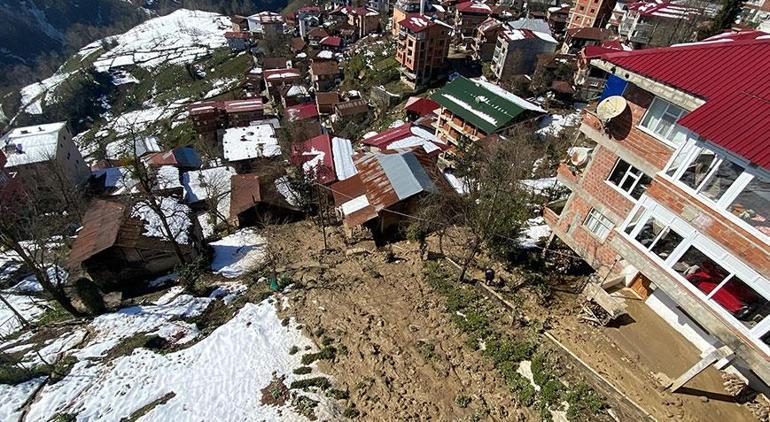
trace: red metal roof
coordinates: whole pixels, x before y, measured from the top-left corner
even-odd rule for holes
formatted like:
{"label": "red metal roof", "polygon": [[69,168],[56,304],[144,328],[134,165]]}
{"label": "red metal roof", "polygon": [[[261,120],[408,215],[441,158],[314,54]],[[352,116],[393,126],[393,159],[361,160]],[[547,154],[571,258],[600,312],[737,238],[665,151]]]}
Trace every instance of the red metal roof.
{"label": "red metal roof", "polygon": [[770,35],[766,32],[761,31],[757,30],[743,30],[735,32],[730,30],[728,30],[720,34],[705,39],[702,41],[718,41],[722,42],[730,40],[732,41],[753,40],[757,39],[759,37],[766,37]]}
{"label": "red metal roof", "polygon": [[313,103],[307,103],[289,107],[284,110],[284,114],[290,122],[301,120],[309,119],[318,117],[318,113],[316,105]]}
{"label": "red metal roof", "polygon": [[342,38],[335,36],[327,36],[320,40],[319,44],[322,45],[334,47],[340,47],[342,44]]}
{"label": "red metal roof", "polygon": [[361,141],[363,145],[373,146],[383,150],[392,143],[410,136],[412,136],[411,128],[413,123],[408,123],[389,129]]}
{"label": "red metal roof", "polygon": [[428,114],[433,113],[436,109],[440,108],[440,105],[434,101],[428,98],[422,97],[411,97],[407,102],[405,109],[407,112],[411,112],[416,114],[420,116],[424,116]]}
{"label": "red metal roof", "polygon": [[231,176],[231,195],[229,213],[229,218],[236,218],[242,213],[252,208],[258,203],[262,201],[260,186],[260,177],[256,174],[239,174]]}
{"label": "red metal roof", "polygon": [[264,70],[263,75],[266,82],[278,82],[297,79],[301,77],[299,70],[292,68],[286,68],[282,69],[276,69]]}
{"label": "red metal roof", "polygon": [[489,5],[479,2],[467,1],[457,4],[455,7],[456,10],[461,13],[486,14],[492,14],[492,9]]}
{"label": "red metal roof", "polygon": [[76,268],[84,261],[113,246],[117,239],[127,206],[120,203],[98,200],[91,204],[83,218],[82,226],[73,244],[67,262],[67,266],[72,269]]}
{"label": "red metal roof", "polygon": [[319,183],[326,184],[336,181],[336,176],[334,164],[331,135],[324,134],[312,138],[304,142],[292,145],[292,149],[291,160],[293,165],[301,165],[316,158],[323,153],[322,159],[315,165],[316,178]]}
{"label": "red metal roof", "polygon": [[737,154],[765,168],[770,170],[770,138],[766,132],[770,124],[770,49],[770,39],[760,40],[696,43],[679,46],[607,54],[602,57],[613,64],[706,100],[706,104],[679,119],[680,124],[712,142]]}
{"label": "red metal roof", "polygon": [[255,111],[259,111],[263,109],[263,104],[261,99],[249,99],[247,100],[232,100],[223,102],[224,109],[228,113],[246,112]]}
{"label": "red metal roof", "polygon": [[643,16],[655,16],[667,18],[678,19],[690,14],[698,14],[703,12],[700,9],[674,4],[668,1],[658,0],[653,1],[641,1],[632,3],[627,6],[628,10],[638,11]]}
{"label": "red metal roof", "polygon": [[414,33],[418,33],[429,28],[435,24],[432,19],[426,16],[422,15],[418,13],[411,13],[406,15],[403,19],[398,22],[398,25],[403,27]]}
{"label": "red metal roof", "polygon": [[249,39],[250,35],[248,32],[235,32],[229,31],[231,32],[225,32],[224,36],[227,38],[245,39]]}

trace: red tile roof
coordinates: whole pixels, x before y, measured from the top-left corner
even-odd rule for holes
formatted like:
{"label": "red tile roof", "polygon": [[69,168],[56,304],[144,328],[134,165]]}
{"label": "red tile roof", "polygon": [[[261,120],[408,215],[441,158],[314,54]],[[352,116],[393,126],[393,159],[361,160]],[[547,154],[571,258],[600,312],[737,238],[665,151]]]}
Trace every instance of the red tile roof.
{"label": "red tile roof", "polygon": [[765,168],[770,170],[770,138],[767,134],[767,129],[770,125],[770,79],[767,74],[770,67],[770,39],[744,41],[696,43],[679,46],[607,54],[602,57],[613,64],[706,100],[705,104],[679,119],[680,124],[712,142],[733,152]]}

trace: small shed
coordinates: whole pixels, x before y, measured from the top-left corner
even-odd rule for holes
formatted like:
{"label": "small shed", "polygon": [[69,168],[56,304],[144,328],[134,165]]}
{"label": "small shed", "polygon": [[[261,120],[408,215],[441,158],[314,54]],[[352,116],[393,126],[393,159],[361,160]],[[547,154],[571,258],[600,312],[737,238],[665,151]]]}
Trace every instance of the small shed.
{"label": "small shed", "polygon": [[[89,207],[82,221],[83,226],[78,233],[65,265],[71,274],[82,274],[106,291],[130,288],[127,284],[169,272],[180,264],[180,260],[174,249],[173,243],[164,236],[160,225],[160,218],[143,202],[137,202],[132,205],[104,200],[96,200]],[[190,208],[169,197],[161,199],[160,206],[171,227],[172,233],[185,257],[188,261],[202,253],[201,233],[195,219],[190,218]]]}

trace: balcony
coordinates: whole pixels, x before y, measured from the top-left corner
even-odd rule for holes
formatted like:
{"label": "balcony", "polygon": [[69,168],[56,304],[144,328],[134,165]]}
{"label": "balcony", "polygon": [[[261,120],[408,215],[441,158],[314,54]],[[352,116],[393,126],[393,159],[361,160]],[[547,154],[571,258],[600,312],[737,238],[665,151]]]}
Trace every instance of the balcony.
{"label": "balcony", "polygon": [[582,175],[582,170],[575,168],[567,163],[560,163],[557,169],[557,179],[571,189],[574,190],[574,186],[578,184]]}
{"label": "balcony", "polygon": [[556,227],[568,200],[568,198],[564,198],[559,200],[553,201],[547,204],[544,208],[543,213],[543,217],[546,223],[551,227]]}

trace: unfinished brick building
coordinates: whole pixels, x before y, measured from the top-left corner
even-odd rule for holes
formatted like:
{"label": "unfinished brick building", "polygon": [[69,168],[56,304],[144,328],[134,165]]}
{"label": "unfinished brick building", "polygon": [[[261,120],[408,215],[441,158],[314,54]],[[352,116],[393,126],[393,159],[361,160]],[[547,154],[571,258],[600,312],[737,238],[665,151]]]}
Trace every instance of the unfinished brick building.
{"label": "unfinished brick building", "polygon": [[[555,234],[595,269],[605,287],[622,283],[629,287],[657,313],[703,353],[698,369],[712,365],[739,373],[753,385],[765,388],[770,379],[770,182],[770,139],[766,133],[770,120],[770,86],[764,73],[770,64],[770,40],[735,40],[723,43],[710,43],[628,52],[607,53],[591,63],[610,75],[603,97],[614,97],[604,103],[615,107],[585,110],[580,130],[584,138],[583,147],[571,149],[571,158],[558,169],[558,179],[572,191],[566,202],[554,203],[543,214]],[[685,382],[690,378],[686,373],[677,381]]]}

